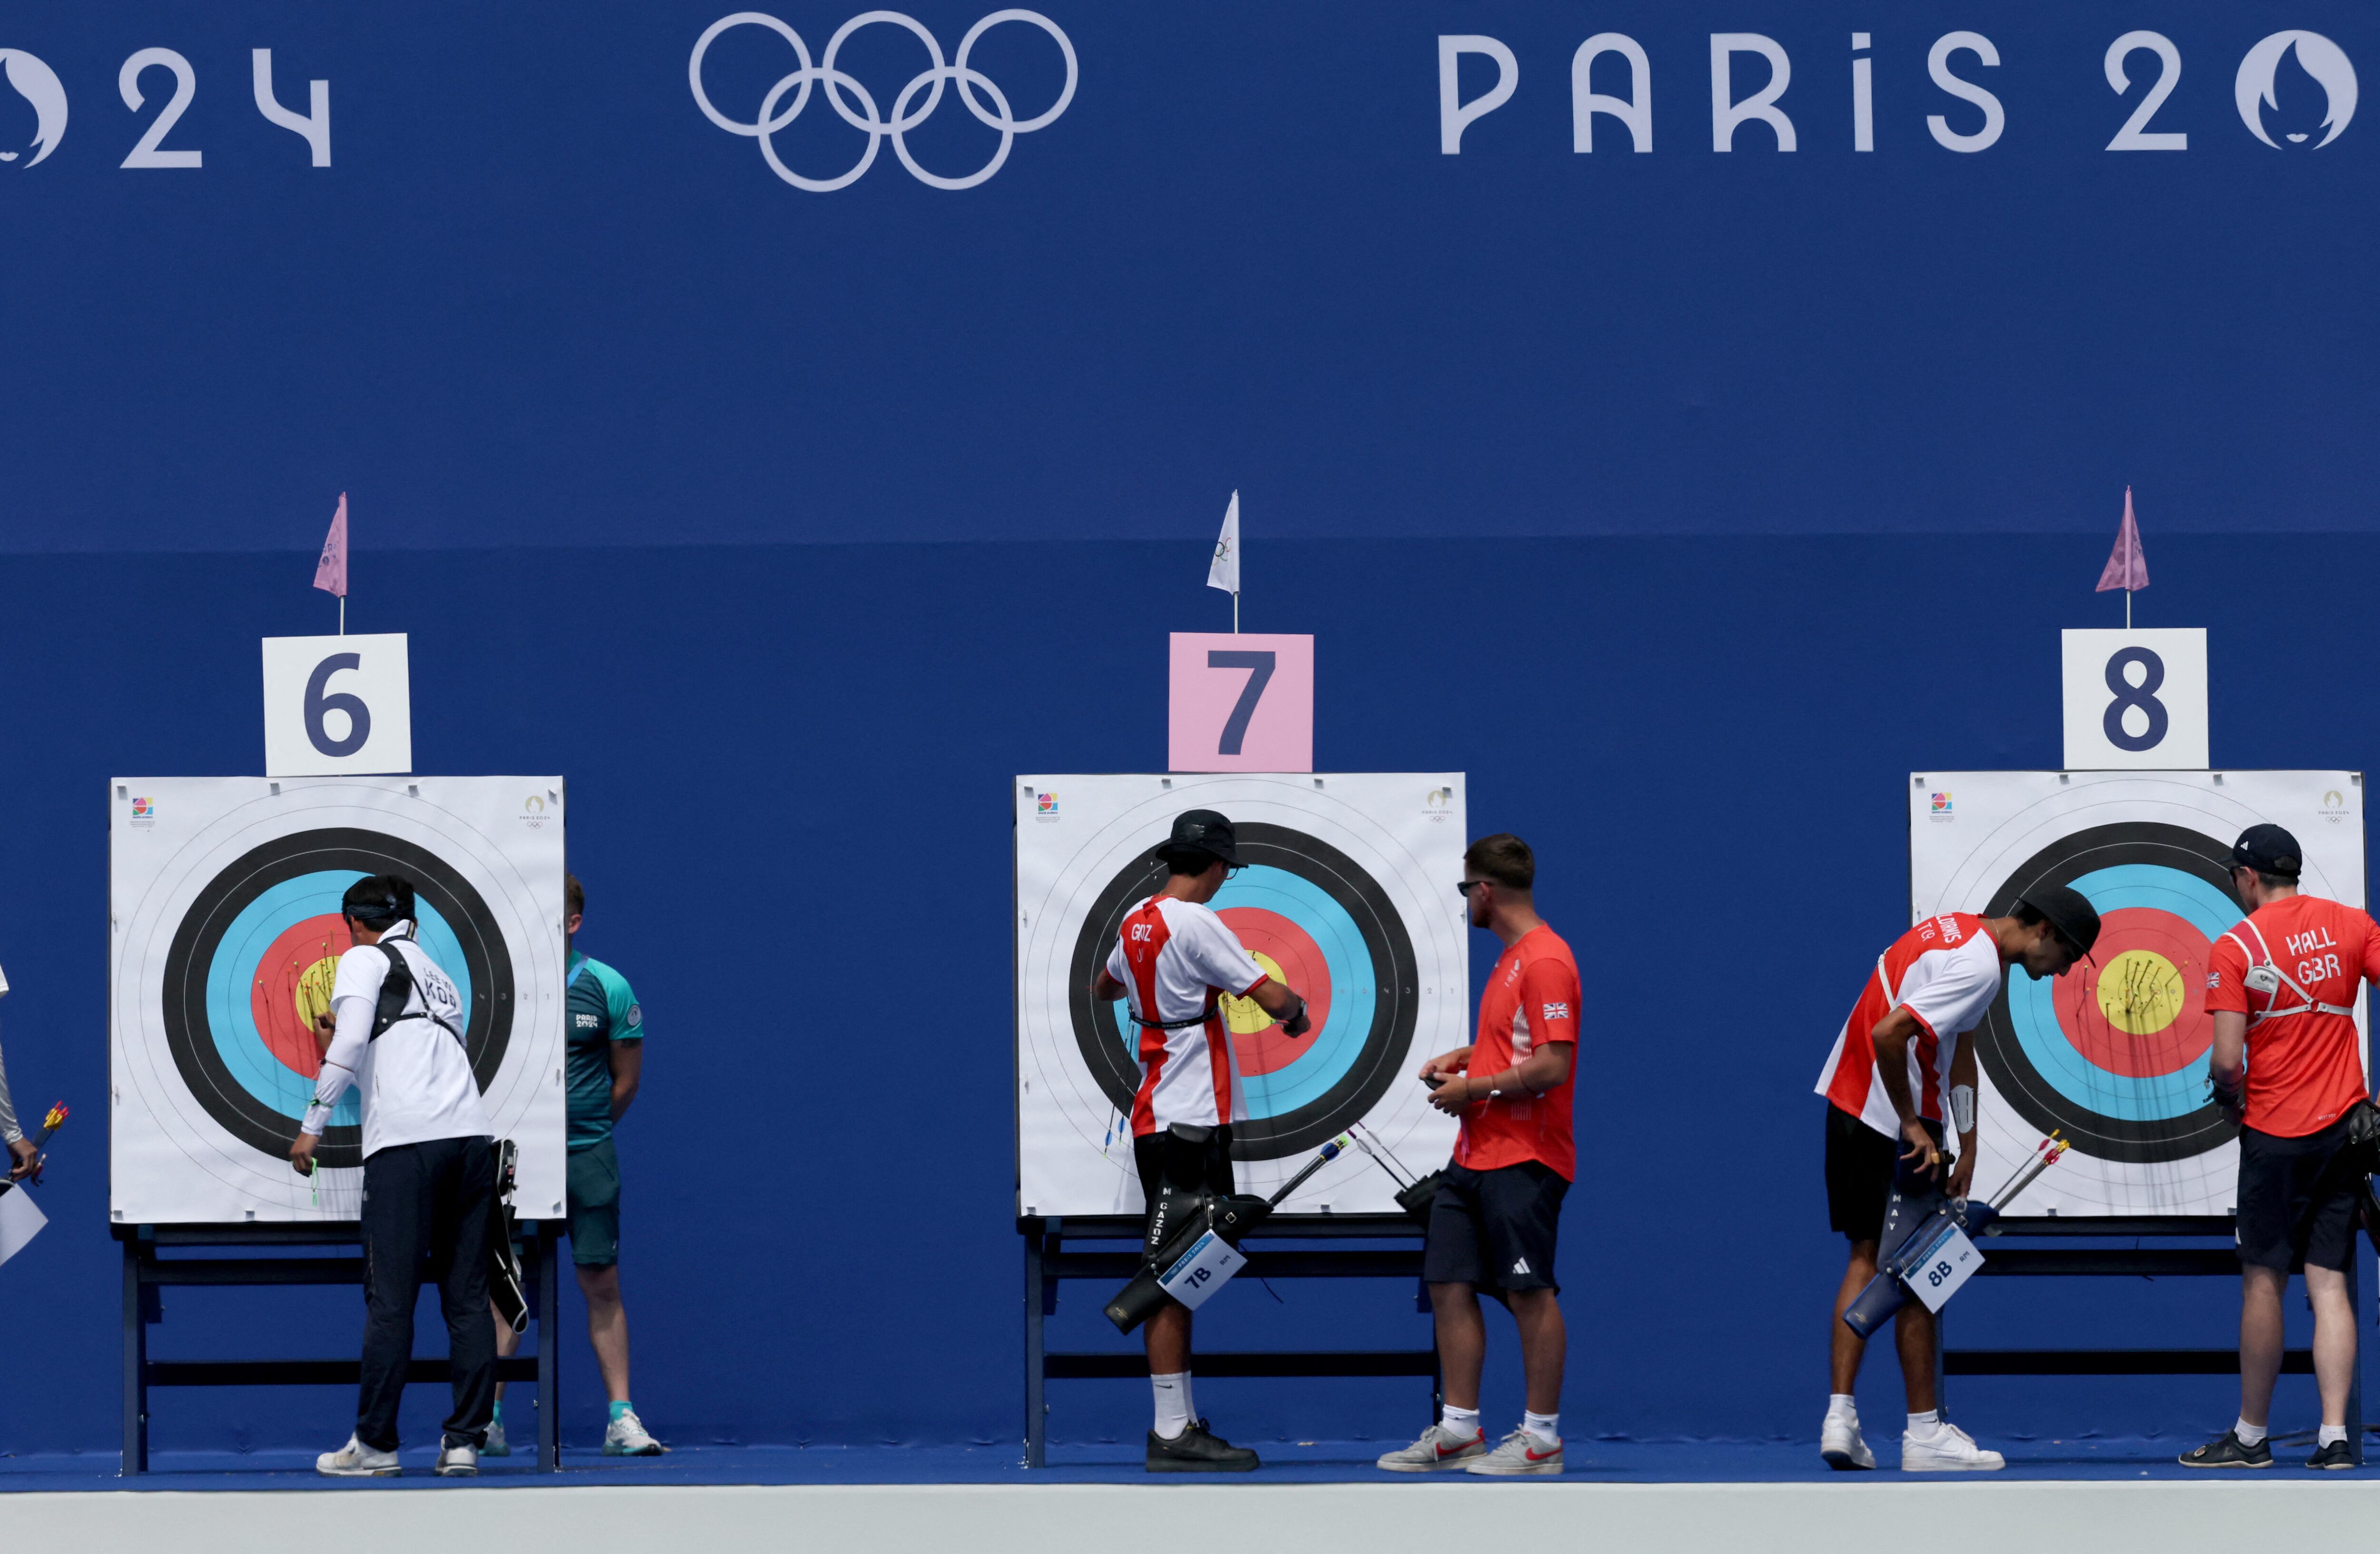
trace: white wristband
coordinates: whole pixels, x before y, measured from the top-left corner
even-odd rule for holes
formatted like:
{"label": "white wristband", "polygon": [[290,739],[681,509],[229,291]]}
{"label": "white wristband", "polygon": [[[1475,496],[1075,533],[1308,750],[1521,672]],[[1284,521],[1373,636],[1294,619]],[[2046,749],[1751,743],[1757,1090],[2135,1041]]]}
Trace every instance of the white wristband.
{"label": "white wristband", "polygon": [[300,1131],[307,1135],[319,1137],[324,1131],[332,1115],[333,1108],[316,1104],[310,1106],[300,1124]]}

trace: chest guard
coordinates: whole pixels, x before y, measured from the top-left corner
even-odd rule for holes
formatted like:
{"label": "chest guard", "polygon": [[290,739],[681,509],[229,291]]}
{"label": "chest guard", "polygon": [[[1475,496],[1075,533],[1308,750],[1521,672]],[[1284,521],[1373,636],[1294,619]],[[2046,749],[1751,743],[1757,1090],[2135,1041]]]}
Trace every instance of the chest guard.
{"label": "chest guard", "polygon": [[421,999],[421,1009],[408,1014],[406,1007],[419,989],[410,968],[392,940],[380,941],[370,947],[381,950],[388,962],[388,970],[381,988],[374,1020],[367,1040],[376,1040],[395,1025],[407,1019],[427,1019],[445,1030],[460,1043],[465,1042],[462,1032],[430,1010],[425,995]]}
{"label": "chest guard", "polygon": [[[2248,1014],[2251,1028],[2273,1018],[2316,1013],[2335,1014],[2352,1018],[2353,1009],[2320,1002],[2312,992],[2278,967],[2261,931],[2252,921],[2243,919],[2240,925],[2255,937],[2263,958],[2249,951],[2247,944],[2235,931],[2223,935],[2240,947],[2251,964],[2241,978],[2245,989],[2266,997],[2266,1009]],[[2290,1007],[2279,1007],[2284,989],[2300,1002]]]}

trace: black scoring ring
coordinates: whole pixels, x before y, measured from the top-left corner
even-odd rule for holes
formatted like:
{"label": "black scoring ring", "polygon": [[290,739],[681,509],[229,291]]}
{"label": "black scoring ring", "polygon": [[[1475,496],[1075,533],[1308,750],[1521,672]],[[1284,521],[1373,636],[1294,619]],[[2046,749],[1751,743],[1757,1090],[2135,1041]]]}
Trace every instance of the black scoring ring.
{"label": "black scoring ring", "polygon": [[[400,875],[445,919],[462,947],[472,991],[464,1038],[476,1081],[483,1093],[501,1067],[513,1024],[516,990],[510,954],[481,895],[446,862],[415,844],[361,829],[330,828],[298,832],[260,845],[222,870],[197,894],[175,932],[164,967],[163,1014],[167,1045],[183,1082],[206,1112],[238,1140],[272,1157],[285,1158],[297,1135],[298,1123],[256,1099],[226,1068],[216,1047],[206,1009],[207,981],[224,934],[251,901],[279,883],[320,870]],[[327,1127],[316,1160],[327,1168],[361,1165],[360,1128],[343,1124]]]}
{"label": "black scoring ring", "polygon": [[[1232,1123],[1233,1159],[1257,1161],[1305,1153],[1368,1114],[1402,1070],[1419,1019],[1417,959],[1400,915],[1372,875],[1339,850],[1303,832],[1261,822],[1242,822],[1237,828],[1236,851],[1244,863],[1281,868],[1319,887],[1348,913],[1363,939],[1377,992],[1372,1024],[1346,1073],[1318,1099],[1276,1117]],[[1165,868],[1145,854],[1125,865],[1099,894],[1084,921],[1072,956],[1069,1003],[1072,1025],[1086,1065],[1113,1106],[1129,1117],[1141,1074],[1111,1005],[1091,1001],[1090,985],[1121,932],[1123,917],[1165,883]]]}
{"label": "black scoring ring", "polygon": [[[2168,1119],[2135,1120],[2103,1115],[2074,1100],[2044,1076],[2026,1055],[2015,1033],[2006,979],[1975,1036],[1979,1059],[2000,1092],[2031,1126],[2045,1134],[2057,1128],[2084,1155],[2130,1163],[2156,1163],[2198,1156],[2235,1137],[2238,1130],[2209,1102],[2192,1111]],[[2144,865],[2176,870],[2212,884],[2237,904],[2229,878],[2230,847],[2197,832],[2157,822],[2123,822],[2082,830],[2053,843],[2024,861],[1994,892],[1984,915],[1997,917],[2013,913],[2020,894],[2042,883],[2065,885],[2099,869],[2126,865]]]}

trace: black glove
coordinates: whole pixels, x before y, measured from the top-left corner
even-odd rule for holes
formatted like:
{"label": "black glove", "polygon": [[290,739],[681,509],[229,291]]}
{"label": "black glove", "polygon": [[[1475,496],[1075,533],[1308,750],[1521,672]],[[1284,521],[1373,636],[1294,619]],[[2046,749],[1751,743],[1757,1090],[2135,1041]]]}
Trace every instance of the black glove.
{"label": "black glove", "polygon": [[2228,1082],[2220,1073],[2210,1069],[2208,1082],[2212,1098],[2219,1111],[2235,1125],[2242,1122],[2244,1114],[2244,1074]]}

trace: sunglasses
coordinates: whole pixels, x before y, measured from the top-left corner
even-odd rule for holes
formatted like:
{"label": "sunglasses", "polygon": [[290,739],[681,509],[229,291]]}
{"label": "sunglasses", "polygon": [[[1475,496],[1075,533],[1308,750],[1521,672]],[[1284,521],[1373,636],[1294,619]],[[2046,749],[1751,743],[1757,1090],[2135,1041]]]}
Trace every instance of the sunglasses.
{"label": "sunglasses", "polygon": [[1475,889],[1493,883],[1486,880],[1466,880],[1457,883],[1455,887],[1459,894],[1467,901]]}

